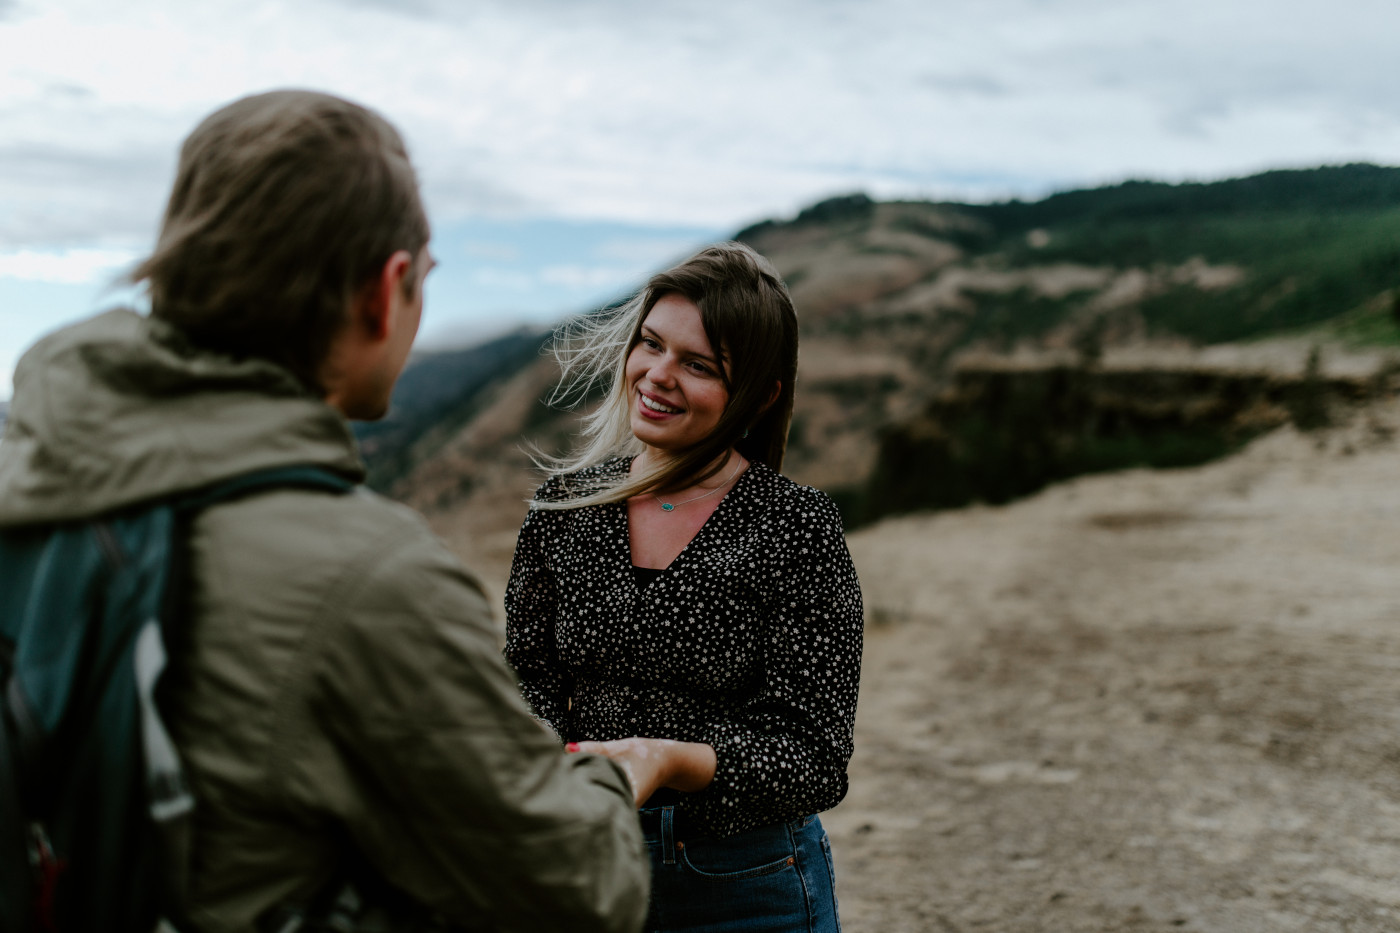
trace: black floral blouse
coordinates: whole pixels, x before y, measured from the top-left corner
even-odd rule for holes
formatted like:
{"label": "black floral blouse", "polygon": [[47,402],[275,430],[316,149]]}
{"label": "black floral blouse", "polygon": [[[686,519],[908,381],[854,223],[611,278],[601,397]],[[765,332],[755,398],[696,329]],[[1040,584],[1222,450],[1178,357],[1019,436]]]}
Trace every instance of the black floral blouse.
{"label": "black floral blouse", "polygon": [[[839,513],[830,499],[815,488],[800,486],[758,462],[746,470],[683,552],[657,577],[640,589],[631,564],[626,503],[530,512],[520,532],[506,596],[507,630],[506,657],[520,675],[522,690],[538,715],[565,741],[604,740],[637,736],[709,743],[717,755],[713,784],[698,793],[680,795],[679,808],[706,832],[721,836],[831,808],[846,794],[862,647],[863,615],[860,588],[844,540]],[[567,499],[566,483],[556,476],[538,489],[538,500]],[[592,470],[624,473],[630,461],[619,457]]]}

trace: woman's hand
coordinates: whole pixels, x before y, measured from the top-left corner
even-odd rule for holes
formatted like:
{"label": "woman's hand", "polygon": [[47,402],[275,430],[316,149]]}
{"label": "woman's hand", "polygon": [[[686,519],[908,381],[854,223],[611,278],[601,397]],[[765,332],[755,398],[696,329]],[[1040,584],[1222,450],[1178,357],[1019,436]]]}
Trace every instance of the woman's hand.
{"label": "woman's hand", "polygon": [[710,745],[669,740],[634,737],[604,742],[569,743],[566,747],[569,752],[583,752],[603,755],[617,762],[624,770],[632,786],[635,804],[640,807],[657,789],[667,787],[686,792],[695,792],[706,788],[713,779],[716,766],[715,753]]}

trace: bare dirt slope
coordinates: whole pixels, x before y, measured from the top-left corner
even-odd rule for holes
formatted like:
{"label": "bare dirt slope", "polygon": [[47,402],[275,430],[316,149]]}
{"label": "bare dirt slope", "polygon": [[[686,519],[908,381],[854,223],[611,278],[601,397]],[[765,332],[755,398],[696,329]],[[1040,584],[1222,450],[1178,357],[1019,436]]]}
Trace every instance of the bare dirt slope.
{"label": "bare dirt slope", "polygon": [[1018,504],[891,520],[850,536],[868,604],[867,649],[850,796],[824,819],[832,837],[846,929],[855,933],[986,931],[1400,931],[1400,440],[1400,406],[1391,404],[1357,416],[1349,426],[1307,436],[1282,428],[1229,460],[1192,470],[1117,474],[1079,479]]}

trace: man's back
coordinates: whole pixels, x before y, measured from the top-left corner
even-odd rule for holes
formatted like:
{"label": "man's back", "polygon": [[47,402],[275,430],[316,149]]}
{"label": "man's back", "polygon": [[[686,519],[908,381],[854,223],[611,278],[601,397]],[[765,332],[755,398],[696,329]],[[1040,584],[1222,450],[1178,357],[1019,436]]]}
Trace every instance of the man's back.
{"label": "man's back", "polygon": [[[342,495],[287,489],[215,507],[200,515],[190,535],[192,587],[161,699],[197,799],[189,910],[196,930],[246,930],[269,908],[322,891],[351,866],[366,867],[419,902],[464,925],[508,929],[576,928],[635,929],[645,909],[646,880],[629,788],[620,773],[600,759],[569,758],[528,714],[499,658],[488,607],[476,586],[413,513],[365,491]],[[0,452],[0,525],[79,519],[273,465],[315,465],[358,479],[361,469],[344,420],[273,364],[218,356],[186,345],[176,330],[129,312],[112,312],[46,340],[20,365],[14,408]]]}

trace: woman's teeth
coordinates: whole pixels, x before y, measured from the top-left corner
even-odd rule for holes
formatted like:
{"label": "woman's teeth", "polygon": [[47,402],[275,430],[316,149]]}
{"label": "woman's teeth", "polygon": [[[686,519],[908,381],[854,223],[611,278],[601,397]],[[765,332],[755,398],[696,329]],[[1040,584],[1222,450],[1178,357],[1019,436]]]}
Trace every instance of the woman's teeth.
{"label": "woman's teeth", "polygon": [[680,409],[670,407],[654,401],[645,395],[641,395],[641,400],[644,405],[652,410],[663,413],[679,413]]}

